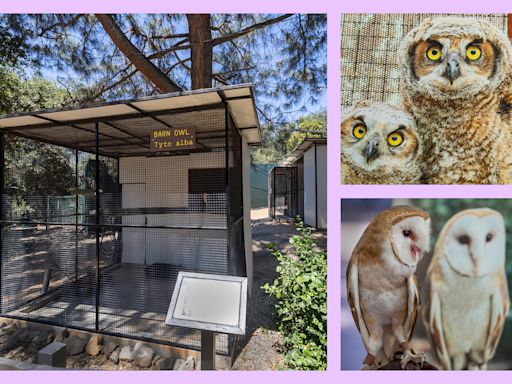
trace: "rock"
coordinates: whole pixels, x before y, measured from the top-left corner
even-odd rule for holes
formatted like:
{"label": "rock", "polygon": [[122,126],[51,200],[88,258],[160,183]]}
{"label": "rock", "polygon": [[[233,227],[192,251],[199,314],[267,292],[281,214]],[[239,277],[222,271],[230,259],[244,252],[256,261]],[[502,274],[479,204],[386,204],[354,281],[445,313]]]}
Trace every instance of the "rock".
{"label": "rock", "polygon": [[103,342],[103,337],[99,335],[93,335],[89,340],[87,344],[85,349],[88,354],[92,356],[96,356],[100,354],[101,350],[102,340]]}
{"label": "rock", "polygon": [[22,342],[27,343],[33,342],[32,341],[35,336],[35,334],[28,328],[24,328],[22,332],[20,332],[19,336],[19,340]]}
{"label": "rock", "polygon": [[18,329],[13,333],[12,333],[4,344],[0,349],[0,353],[3,353],[9,351],[13,348],[18,344],[20,340],[19,339],[20,335],[26,332],[26,328],[20,328],[22,329]]}
{"label": "rock", "polygon": [[186,364],[185,360],[181,359],[176,359],[173,365],[173,370],[184,370],[185,364]]}
{"label": "rock", "polygon": [[155,354],[152,361],[152,366],[154,367],[156,363],[160,358],[161,360],[161,357],[157,354]]}
{"label": "rock", "polygon": [[2,336],[13,333],[14,332],[18,329],[17,325],[15,323],[11,323],[6,325],[1,328],[0,329],[0,336]]}
{"label": "rock", "polygon": [[118,364],[119,361],[120,349],[118,346],[114,351],[113,350],[109,357],[109,361],[113,362],[114,364]]}
{"label": "rock", "polygon": [[188,356],[186,360],[181,359],[177,359],[174,363],[173,368],[173,370],[194,370],[195,364],[195,360],[192,356]]}
{"label": "rock", "polygon": [[185,370],[194,370],[195,368],[195,361],[194,357],[190,356],[188,357],[187,358],[185,364]]}
{"label": "rock", "polygon": [[53,342],[55,338],[55,335],[51,330],[48,334],[46,341],[47,344],[49,344]]}
{"label": "rock", "polygon": [[0,350],[2,349],[1,346],[8,341],[9,337],[8,335],[3,335],[5,336],[0,336]]}
{"label": "rock", "polygon": [[108,341],[102,346],[101,351],[108,359],[112,353],[112,352],[118,348],[118,344],[112,341]]}
{"label": "rock", "polygon": [[61,342],[62,342],[67,338],[70,336],[69,332],[67,328],[60,328],[56,330],[55,335],[54,341]]}
{"label": "rock", "polygon": [[126,347],[122,347],[119,354],[119,360],[124,361],[129,361],[129,362],[133,361],[133,352],[130,346],[124,346]]}
{"label": "rock", "polygon": [[101,354],[97,357],[97,361],[98,361],[100,365],[106,363],[108,361],[108,357],[102,354]]}
{"label": "rock", "polygon": [[47,342],[48,338],[48,333],[45,331],[34,331],[31,342],[38,348],[42,347],[48,344]]}
{"label": "rock", "polygon": [[169,358],[161,358],[156,361],[154,366],[156,370],[172,370],[173,368],[173,359]]}
{"label": "rock", "polygon": [[137,342],[134,348],[133,353],[133,359],[136,365],[142,368],[146,368],[151,366],[154,355],[154,350],[142,342]]}
{"label": "rock", "polygon": [[66,345],[67,349],[67,354],[71,356],[79,354],[83,352],[84,352],[85,348],[87,344],[87,340],[85,340],[77,336],[73,335],[72,335],[63,341]]}

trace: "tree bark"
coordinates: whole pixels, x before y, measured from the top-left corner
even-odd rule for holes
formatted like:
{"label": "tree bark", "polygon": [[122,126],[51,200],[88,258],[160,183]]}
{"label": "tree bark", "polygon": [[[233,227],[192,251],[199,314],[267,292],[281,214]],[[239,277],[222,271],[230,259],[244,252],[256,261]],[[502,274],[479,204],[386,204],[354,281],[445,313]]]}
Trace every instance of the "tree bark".
{"label": "tree bark", "polygon": [[212,76],[213,46],[211,43],[212,38],[211,29],[211,22],[209,14],[187,14],[188,25],[191,50],[191,83],[192,89],[209,88],[212,86]]}
{"label": "tree bark", "polygon": [[112,15],[96,14],[97,19],[99,20],[106,32],[120,51],[132,62],[134,66],[156,86],[161,92],[175,92],[183,90],[176,84],[147,58],[138,48],[133,45],[115,22]]}

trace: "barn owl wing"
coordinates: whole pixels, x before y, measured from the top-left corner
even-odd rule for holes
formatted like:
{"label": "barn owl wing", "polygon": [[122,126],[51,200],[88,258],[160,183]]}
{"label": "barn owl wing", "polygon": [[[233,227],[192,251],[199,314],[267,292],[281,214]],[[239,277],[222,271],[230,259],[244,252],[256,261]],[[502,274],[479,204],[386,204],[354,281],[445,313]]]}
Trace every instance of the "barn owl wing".
{"label": "barn owl wing", "polygon": [[429,291],[430,295],[430,303],[426,315],[426,327],[434,343],[436,354],[442,366],[449,371],[451,368],[451,361],[446,344],[443,328],[442,309],[441,300],[435,280],[435,276],[431,276],[430,282],[431,286]]}
{"label": "barn owl wing", "polygon": [[416,277],[413,275],[407,279],[408,299],[407,313],[404,325],[404,328],[407,340],[409,341],[412,335],[415,326],[420,305],[420,298],[418,289],[417,284]]}
{"label": "barn owl wing", "polygon": [[351,258],[348,265],[347,272],[347,299],[353,317],[357,327],[362,337],[366,350],[368,350],[369,334],[368,330],[365,323],[361,310],[360,303],[359,290],[358,269],[357,256]]}
{"label": "barn owl wing", "polygon": [[489,332],[486,343],[485,354],[486,360],[492,358],[499,342],[506,318],[508,314],[510,306],[506,275],[504,271],[499,275],[499,280],[496,288],[490,299],[491,301],[491,310],[490,323],[488,328]]}

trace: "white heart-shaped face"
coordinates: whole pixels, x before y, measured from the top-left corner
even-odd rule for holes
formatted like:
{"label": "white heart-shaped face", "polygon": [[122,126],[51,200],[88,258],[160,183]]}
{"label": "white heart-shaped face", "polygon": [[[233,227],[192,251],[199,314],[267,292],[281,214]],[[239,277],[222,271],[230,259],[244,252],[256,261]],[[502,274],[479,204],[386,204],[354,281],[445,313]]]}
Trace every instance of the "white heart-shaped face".
{"label": "white heart-shaped face", "polygon": [[462,216],[454,221],[449,228],[444,238],[445,255],[451,267],[460,274],[477,277],[497,272],[503,267],[505,260],[505,243],[506,239],[504,222],[502,216],[496,213],[483,216],[468,214]]}
{"label": "white heart-shaped face", "polygon": [[413,216],[400,221],[392,226],[391,233],[392,244],[396,255],[401,262],[409,266],[416,266],[426,253],[430,252],[430,218],[426,219],[419,216]]}

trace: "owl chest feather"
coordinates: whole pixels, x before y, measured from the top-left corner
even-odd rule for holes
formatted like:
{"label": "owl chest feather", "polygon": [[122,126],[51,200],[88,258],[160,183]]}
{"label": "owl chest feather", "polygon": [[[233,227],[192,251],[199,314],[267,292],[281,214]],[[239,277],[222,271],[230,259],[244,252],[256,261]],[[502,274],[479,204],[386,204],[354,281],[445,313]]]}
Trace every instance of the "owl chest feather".
{"label": "owl chest feather", "polygon": [[409,163],[404,163],[402,168],[383,166],[371,171],[360,167],[352,163],[349,159],[342,155],[342,179],[344,184],[411,184],[418,183],[420,180],[421,173],[418,162],[415,160]]}
{"label": "owl chest feather", "polygon": [[451,355],[466,354],[472,351],[482,351],[487,339],[491,310],[491,296],[496,284],[496,278],[492,275],[475,278],[467,277],[456,274],[445,262],[442,268],[445,275],[441,291],[440,289],[442,321],[448,349]]}
{"label": "owl chest feather", "polygon": [[425,176],[430,183],[462,183],[479,184],[486,183],[490,184],[507,182],[503,169],[508,167],[509,148],[511,143],[509,127],[504,122],[499,113],[499,99],[493,95],[483,95],[470,101],[446,102],[442,109],[433,107],[433,101],[419,97],[414,98],[412,102],[412,112],[416,119],[419,134],[422,139],[424,147],[422,163]]}
{"label": "owl chest feather", "polygon": [[415,273],[415,268],[408,267],[400,263],[390,247],[383,247],[376,263],[362,265],[359,270],[361,305],[364,312],[370,313],[380,320],[381,325],[386,325],[391,324],[391,319],[402,313],[405,320],[407,309],[408,294],[407,287],[407,278],[411,276]]}

